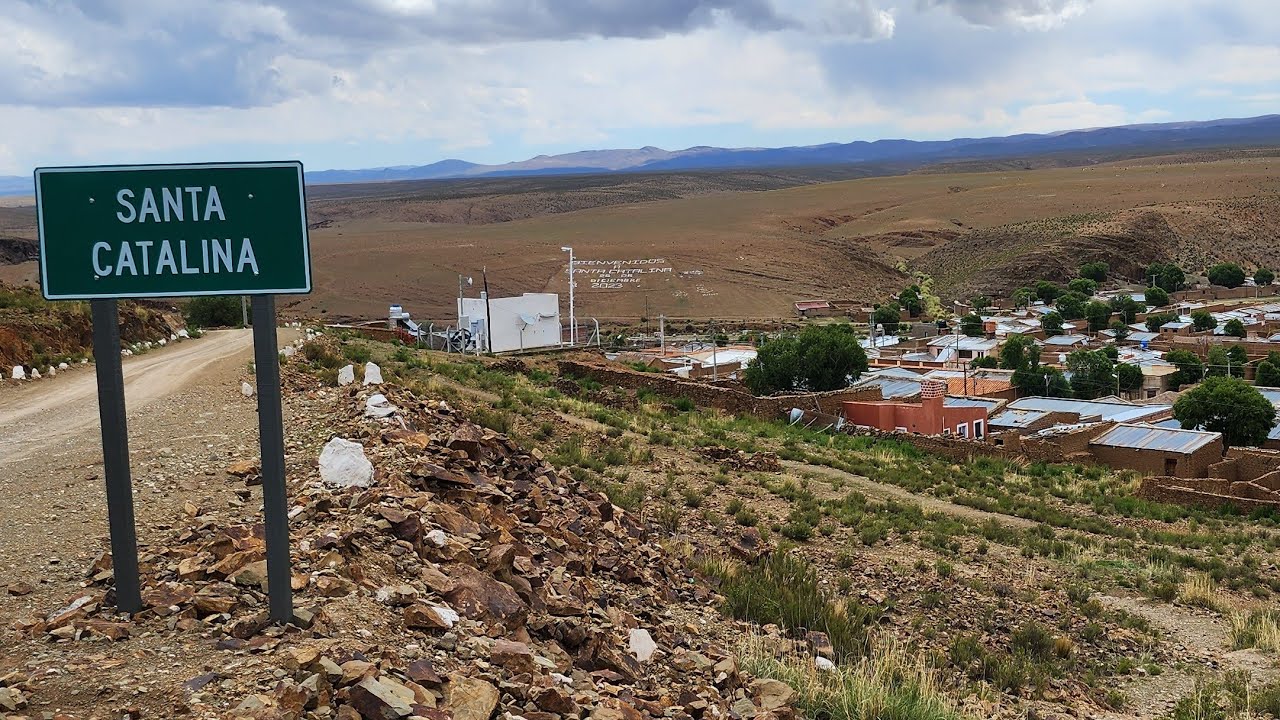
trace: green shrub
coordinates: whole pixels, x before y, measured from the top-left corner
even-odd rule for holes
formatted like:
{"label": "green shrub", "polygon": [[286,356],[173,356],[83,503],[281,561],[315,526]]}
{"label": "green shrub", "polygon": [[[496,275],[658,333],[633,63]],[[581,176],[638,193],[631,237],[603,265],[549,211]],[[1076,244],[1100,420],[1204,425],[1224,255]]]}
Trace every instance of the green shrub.
{"label": "green shrub", "polygon": [[193,298],[184,305],[183,312],[187,324],[199,327],[241,327],[242,316],[241,299],[237,296],[224,296],[209,296]]}
{"label": "green shrub", "polygon": [[342,350],[343,356],[353,363],[362,365],[370,361],[372,357],[372,352],[367,346],[360,344],[345,344]]}

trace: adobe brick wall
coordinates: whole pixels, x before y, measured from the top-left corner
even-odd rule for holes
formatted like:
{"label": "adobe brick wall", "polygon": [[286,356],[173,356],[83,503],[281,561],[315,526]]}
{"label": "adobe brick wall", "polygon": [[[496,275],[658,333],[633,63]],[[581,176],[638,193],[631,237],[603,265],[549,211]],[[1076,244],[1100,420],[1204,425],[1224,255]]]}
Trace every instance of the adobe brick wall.
{"label": "adobe brick wall", "polygon": [[1241,481],[1247,481],[1259,478],[1280,469],[1280,453],[1273,451],[1269,451],[1247,448],[1230,448],[1226,455],[1226,461],[1234,461],[1235,466],[1234,474],[1213,475]]}
{"label": "adobe brick wall", "polygon": [[820,393],[809,393],[763,397],[758,398],[742,389],[688,381],[666,373],[650,373],[617,366],[568,360],[558,362],[559,374],[590,378],[604,385],[633,390],[645,388],[670,398],[687,398],[700,407],[713,407],[735,414],[753,415],[764,418],[778,418],[795,407],[833,415],[840,415],[843,402],[847,400],[881,400],[879,388],[853,388]]}
{"label": "adobe brick wall", "polygon": [[[1280,502],[1209,491],[1206,484],[1206,489],[1200,489],[1202,481],[1153,476],[1142,479],[1137,495],[1142,498],[1159,502],[1214,508],[1226,506],[1233,507],[1242,512],[1250,512],[1256,509],[1265,508],[1280,509]],[[1243,483],[1233,483],[1232,491],[1236,491],[1234,487]]]}
{"label": "adobe brick wall", "polygon": [[1150,475],[1168,475],[1166,460],[1172,460],[1174,464],[1173,475],[1180,478],[1204,478],[1209,476],[1209,468],[1222,460],[1222,444],[1220,438],[1190,454],[1103,446],[1092,446],[1089,450],[1099,461],[1112,467],[1132,469]]}

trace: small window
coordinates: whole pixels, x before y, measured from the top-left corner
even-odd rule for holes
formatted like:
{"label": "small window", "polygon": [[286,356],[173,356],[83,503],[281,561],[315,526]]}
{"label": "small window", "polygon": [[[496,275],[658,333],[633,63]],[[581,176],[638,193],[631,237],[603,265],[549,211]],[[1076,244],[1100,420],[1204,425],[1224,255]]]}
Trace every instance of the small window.
{"label": "small window", "polygon": [[974,437],[979,439],[984,437],[985,428],[984,427],[984,421],[978,420],[973,422],[974,432]]}
{"label": "small window", "polygon": [[962,423],[956,426],[956,434],[961,437],[968,438],[968,429],[967,425]]}

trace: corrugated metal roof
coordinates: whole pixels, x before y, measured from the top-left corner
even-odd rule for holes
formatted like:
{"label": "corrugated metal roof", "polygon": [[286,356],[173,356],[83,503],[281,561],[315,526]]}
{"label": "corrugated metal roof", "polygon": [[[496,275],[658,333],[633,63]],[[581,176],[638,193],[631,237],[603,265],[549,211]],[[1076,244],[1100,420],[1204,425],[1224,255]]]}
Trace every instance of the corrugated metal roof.
{"label": "corrugated metal roof", "polygon": [[921,389],[921,380],[911,380],[888,377],[873,377],[865,378],[856,383],[855,387],[865,388],[870,387],[878,387],[881,391],[882,397],[887,400],[889,399],[910,397],[919,394]]}
{"label": "corrugated metal roof", "polygon": [[1147,425],[1128,425],[1122,424],[1115,427],[1091,441],[1091,445],[1172,452],[1190,454],[1220,438],[1220,433],[1178,429],[1160,428]]}
{"label": "corrugated metal roof", "polygon": [[1001,401],[997,399],[986,399],[967,397],[948,396],[944,398],[944,407],[979,407],[987,409],[989,413],[1000,405]]}
{"label": "corrugated metal roof", "polygon": [[1006,408],[1014,410],[1032,410],[1046,412],[1058,412],[1077,413],[1084,417],[1098,416],[1105,421],[1128,422],[1171,410],[1172,405],[1137,405],[1130,403],[1107,402],[1041,397],[1028,397],[1013,401]]}
{"label": "corrugated metal roof", "polygon": [[989,418],[988,423],[990,427],[1002,427],[1015,428],[1028,427],[1049,414],[1048,412],[1043,411],[1006,409],[1001,412]]}
{"label": "corrugated metal roof", "polygon": [[1089,341],[1087,337],[1078,335],[1060,335],[1050,337],[1043,341],[1045,345],[1058,345],[1069,346],[1077,344],[1085,344]]}

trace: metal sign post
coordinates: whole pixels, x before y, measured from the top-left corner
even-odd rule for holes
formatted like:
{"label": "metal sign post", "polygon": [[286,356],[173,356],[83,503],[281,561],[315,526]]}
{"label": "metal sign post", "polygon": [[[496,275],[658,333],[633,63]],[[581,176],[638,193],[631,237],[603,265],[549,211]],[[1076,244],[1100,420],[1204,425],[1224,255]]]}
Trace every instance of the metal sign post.
{"label": "metal sign post", "polygon": [[285,623],[293,617],[279,363],[274,294],[306,294],[312,289],[302,164],[296,162],[43,168],[35,170],[41,289],[46,300],[91,299],[106,487],[117,605],[122,612],[137,613],[141,605],[117,306],[117,298],[251,295],[252,300],[270,616]]}
{"label": "metal sign post", "polygon": [[117,301],[112,298],[91,301],[95,365],[99,394],[98,400],[103,444],[104,467],[113,567],[116,583],[116,604],[125,613],[137,613],[141,608],[133,500],[129,460],[127,428],[118,321]]}

